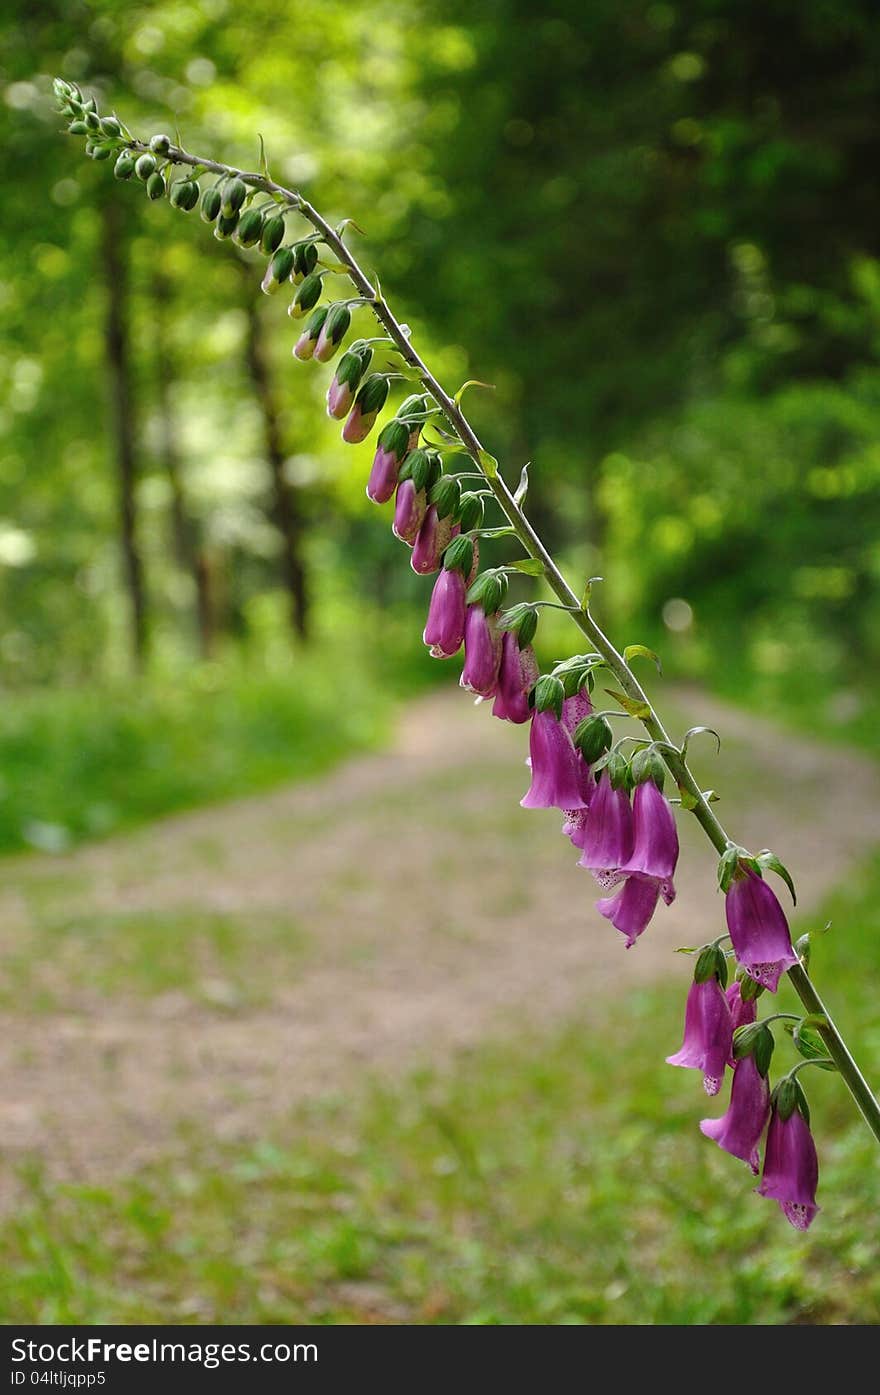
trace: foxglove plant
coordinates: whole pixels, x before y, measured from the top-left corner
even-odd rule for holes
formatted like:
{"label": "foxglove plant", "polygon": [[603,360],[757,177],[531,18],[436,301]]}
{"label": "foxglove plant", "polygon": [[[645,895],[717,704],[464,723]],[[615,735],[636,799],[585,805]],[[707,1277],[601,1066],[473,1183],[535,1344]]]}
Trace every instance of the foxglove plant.
{"label": "foxglove plant", "polygon": [[[581,597],[572,590],[524,512],[528,469],[513,492],[461,408],[462,393],[450,395],[429,368],[378,287],[369,280],[344,239],[347,221],[334,228],[302,195],[273,181],[264,158],[260,172],[248,172],[190,153],[161,134],[144,144],[114,115],[101,116],[95,98],[59,78],[54,88],[70,133],[85,137],[87,155],[97,160],[115,159],[114,176],[143,183],[148,196],[186,212],[197,207],[216,235],[269,258],[261,288],[271,295],[292,284],[291,318],[309,317],[292,350],[297,360],[327,362],[342,350],[354,310],[366,309],[378,323],[378,336],[353,342],[340,356],[327,396],[327,410],[349,444],[366,440],[398,379],[419,385],[380,433],[366,492],[379,505],[394,499],[393,532],[412,548],[412,568],[421,575],[438,572],[424,636],[434,653],[450,658],[464,642],[462,685],[480,699],[492,698],[494,715],[529,727],[531,782],[523,806],[559,809],[581,863],[610,894],[597,907],[632,946],[647,927],[659,900],[672,901],[679,848],[674,816],[662,786],[667,771],[678,788],[677,804],[693,815],[719,855],[719,882],[726,901],[728,933],[699,948],[686,1008],[684,1042],[670,1062],[702,1071],[708,1092],[716,1093],[730,1064],[734,1070],[730,1104],[722,1119],[702,1121],[702,1132],[757,1170],[760,1141],[767,1126],[760,1194],[776,1200],[792,1225],[805,1230],[816,1215],[817,1162],[799,1070],[810,1065],[838,1071],[879,1142],[880,1107],[808,975],[809,936],[793,945],[784,913],[764,873],[775,872],[795,891],[787,870],[769,849],[754,855],[731,840],[689,767],[688,746],[699,726],[674,745],[632,667],[633,658],[658,658],[638,643],[619,652],[592,615],[590,583]],[[539,676],[531,644],[543,604],[565,610],[592,647]],[[771,1090],[768,1074],[774,1042],[772,1024],[785,1019],[802,1060]],[[544,580],[557,601],[532,601],[502,611],[509,576],[515,572]],[[515,537],[526,556],[474,576],[481,540]],[[759,994],[776,992],[785,974],[806,1012],[756,1017]],[[639,720],[647,734],[626,758],[608,720],[614,716]],[[598,668],[607,669],[617,686],[608,690],[621,711],[594,713],[590,697]],[[355,294],[321,305],[327,280],[346,279]],[[482,526],[486,500],[500,507],[501,526]],[[736,982],[724,992],[731,959],[738,965]],[[468,468],[453,474],[446,466],[463,458]],[[477,487],[463,494],[461,480],[477,480]],[[292,239],[288,220],[301,220]]]}

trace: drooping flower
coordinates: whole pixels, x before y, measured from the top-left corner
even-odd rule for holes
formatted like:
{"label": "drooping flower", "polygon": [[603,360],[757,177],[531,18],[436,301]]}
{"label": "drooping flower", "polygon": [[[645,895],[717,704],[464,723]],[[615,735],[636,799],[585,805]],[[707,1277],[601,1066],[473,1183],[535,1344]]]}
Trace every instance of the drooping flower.
{"label": "drooping flower", "polygon": [[807,1231],[819,1209],[814,1201],[818,1182],[818,1158],[809,1125],[802,1111],[806,1104],[799,1086],[799,1099],[788,1114],[785,1086],[796,1083],[787,1078],[774,1091],[765,1152],[762,1180],[757,1190],[763,1196],[776,1200],[787,1219],[797,1229]]}
{"label": "drooping flower", "polygon": [[352,407],[359,384],[371,361],[373,350],[368,344],[358,341],[348,349],[339,362],[327,393],[327,412],[332,419],[340,420],[347,416]]}
{"label": "drooping flower", "polygon": [[395,509],[392,531],[401,540],[412,546],[419,532],[427,507],[426,496],[424,490],[417,490],[411,478],[399,483],[396,494]]}
{"label": "drooping flower", "polygon": [[328,312],[326,307],[318,307],[312,314],[294,346],[293,355],[300,361],[307,361],[313,357],[317,341]]}
{"label": "drooping flower", "polygon": [[516,636],[507,630],[502,637],[502,648],[496,695],[492,710],[494,716],[518,724],[523,724],[530,718],[528,695],[538,676],[538,665],[531,644],[521,650]]}
{"label": "drooping flower", "polygon": [[756,871],[740,867],[731,882],[726,895],[726,914],[728,928],[737,960],[753,980],[775,993],[782,973],[799,962],[791,944],[789,927],[781,906],[772,889]]}
{"label": "drooping flower", "polygon": [[[341,304],[330,307],[320,330],[314,352],[314,359],[320,362],[327,362],[333,358],[348,330],[351,322],[351,314],[346,304]],[[304,244],[309,247],[315,244]]]}
{"label": "drooping flower", "polygon": [[622,886],[611,896],[597,901],[597,910],[618,930],[626,936],[626,948],[631,948],[646,928],[654,913],[660,893],[660,885],[655,879],[632,876],[626,876]]}
{"label": "drooping flower", "polygon": [[633,819],[629,796],[624,787],[614,788],[607,769],[603,769],[590,802],[590,811],[581,833],[574,836],[571,840],[583,849],[579,865],[591,870],[604,885],[611,885],[611,879],[629,860],[633,847]]}
{"label": "drooping flower", "polygon": [[582,689],[564,700],[561,719],[569,731],[573,734],[579,723],[591,714],[593,710],[591,701],[586,689]]}
{"label": "drooping flower", "polygon": [[462,687],[478,696],[489,697],[494,694],[497,682],[501,655],[501,638],[495,612],[487,615],[481,604],[470,604],[467,608],[464,633],[465,662],[459,683]]}
{"label": "drooping flower", "polygon": [[750,1053],[735,1061],[729,1106],[724,1115],[717,1119],[703,1119],[700,1124],[701,1132],[733,1156],[747,1163],[756,1176],[759,1170],[758,1145],[770,1114],[770,1090],[766,1077],[760,1073],[754,1054]]}
{"label": "drooping flower", "polygon": [[461,571],[444,567],[440,572],[434,586],[423,636],[424,643],[428,646],[433,657],[445,658],[452,657],[460,648],[464,639],[466,612],[466,581]]}
{"label": "drooping flower", "polygon": [[731,1052],[732,1036],[732,1021],[726,998],[715,974],[705,980],[692,982],[687,998],[683,1044],[679,1051],[666,1059],[669,1064],[702,1071],[705,1091],[711,1096],[718,1093]]}
{"label": "drooping flower", "polygon": [[533,715],[530,732],[531,786],[520,802],[523,808],[557,808],[565,811],[588,807],[582,791],[582,770],[587,770],[573,743],[568,729],[552,710],[536,711]]}
{"label": "drooping flower", "polygon": [[653,778],[649,776],[637,784],[633,797],[633,850],[628,860],[619,870],[625,874],[651,878],[657,880],[667,902],[674,897],[673,876],[679,855],[679,844],[674,815],[668,802]]}

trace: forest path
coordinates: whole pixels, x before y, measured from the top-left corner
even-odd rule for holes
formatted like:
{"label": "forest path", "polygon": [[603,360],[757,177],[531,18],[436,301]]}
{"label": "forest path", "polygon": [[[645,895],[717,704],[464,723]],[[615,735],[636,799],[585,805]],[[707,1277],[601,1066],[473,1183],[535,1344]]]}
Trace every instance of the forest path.
{"label": "forest path", "polygon": [[[63,857],[33,856],[5,860],[0,895],[0,1142],[10,1197],[18,1163],[36,1158],[50,1178],[98,1180],[133,1171],[152,1156],[182,1148],[193,1132],[222,1140],[259,1138],[302,1098],[351,1086],[370,1072],[391,1073],[526,1025],[554,1023],[646,982],[689,972],[673,947],[710,938],[724,930],[713,852],[692,820],[684,819],[677,903],[664,909],[632,952],[595,910],[596,887],[577,865],[554,812],[524,812],[517,803],[526,786],[527,732],[493,720],[456,692],[424,697],[407,708],[391,750],[351,761],[321,780],[171,818]],[[724,792],[722,814],[745,846],[772,846],[797,876],[801,907],[812,907],[875,842],[880,775],[871,763],[786,732],[697,692],[671,694],[675,732],[697,721],[717,726],[725,741],[719,758],[706,737],[692,750],[699,778]],[[659,1048],[678,1045],[676,1021]]]}

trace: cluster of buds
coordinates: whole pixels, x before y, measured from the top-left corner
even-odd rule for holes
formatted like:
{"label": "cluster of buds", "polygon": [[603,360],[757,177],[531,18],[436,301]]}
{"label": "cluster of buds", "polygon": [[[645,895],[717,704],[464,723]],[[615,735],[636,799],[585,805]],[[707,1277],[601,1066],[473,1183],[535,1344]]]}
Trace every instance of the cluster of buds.
{"label": "cluster of buds", "polygon": [[[664,742],[644,742],[627,758],[605,713],[592,710],[594,670],[608,661],[599,653],[575,656],[541,676],[533,648],[539,604],[524,602],[503,610],[511,568],[480,569],[480,539],[505,530],[484,530],[484,499],[491,489],[462,489],[462,479],[483,479],[477,450],[465,447],[471,466],[463,475],[445,471],[445,458],[463,459],[454,439],[466,440],[435,390],[406,397],[379,432],[365,491],[377,506],[393,502],[392,533],[411,548],[411,566],[418,575],[436,575],[422,637],[432,656],[448,660],[463,651],[461,686],[491,706],[495,717],[529,727],[531,782],[520,804],[526,809],[560,809],[564,831],[602,892],[596,907],[632,948],[647,928],[660,901],[672,904],[679,848],[675,816],[665,790]],[[702,1133],[762,1176],[758,1192],[777,1201],[792,1225],[806,1230],[815,1215],[818,1171],[807,1102],[796,1073],[807,1063],[832,1068],[809,1018],[798,1019],[791,1036],[804,1059],[771,1090],[768,1071],[775,1046],[771,1025],[791,1013],[757,1020],[757,1001],[764,992],[776,993],[782,973],[800,964],[781,905],[762,874],[775,869],[792,885],[785,869],[770,852],[753,857],[731,844],[720,860],[719,881],[725,896],[728,933],[699,951],[686,1006],[683,1044],[668,1062],[700,1071],[708,1095],[719,1093],[728,1069],[732,1071],[729,1107],[721,1118],[702,1121]],[[289,243],[284,213],[266,182],[224,168],[207,189],[198,184],[205,167],[172,180],[175,163],[196,163],[159,134],[144,148],[115,116],[103,117],[75,85],[58,81],[54,87],[71,132],[85,137],[87,154],[100,161],[114,156],[116,177],[141,181],[151,199],[164,197],[183,212],[198,208],[216,236],[262,252],[268,260],[261,288],[269,295],[288,283],[296,287],[288,314],[305,322],[292,350],[297,361],[328,363],[341,353],[327,392],[327,413],[342,424],[342,440],[355,445],[369,437],[386,405],[395,373],[386,365],[372,371],[376,343],[392,349],[402,338],[355,339],[345,346],[354,307],[380,304],[361,297],[321,304],[325,277],[341,267],[321,264],[318,231]],[[437,440],[428,439],[426,426],[437,417]],[[728,960],[736,964],[736,978],[728,987]]]}

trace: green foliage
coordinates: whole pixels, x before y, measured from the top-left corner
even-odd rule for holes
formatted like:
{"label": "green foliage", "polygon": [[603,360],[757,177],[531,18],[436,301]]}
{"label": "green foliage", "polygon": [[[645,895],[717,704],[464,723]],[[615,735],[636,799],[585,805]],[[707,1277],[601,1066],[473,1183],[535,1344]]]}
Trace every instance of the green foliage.
{"label": "green foliage", "polygon": [[[874,1323],[880,1294],[880,1231],[874,1198],[874,1144],[832,1076],[810,1079],[810,1097],[821,1156],[820,1215],[808,1236],[791,1231],[774,1203],[755,1197],[751,1173],[698,1134],[697,1120],[722,1108],[662,1061],[681,1008],[683,986],[635,991],[618,1005],[587,1005],[588,1020],[553,1035],[526,1034],[482,1048],[449,1072],[421,1071],[399,1089],[377,1089],[361,1100],[337,1099],[317,1104],[259,1143],[221,1148],[192,1138],[188,1155],[113,1185],[52,1187],[36,1173],[24,1178],[28,1200],[0,1229],[0,1258],[6,1279],[0,1319],[21,1322],[241,1321],[278,1322],[781,1324]],[[880,861],[825,908],[834,921],[835,989],[847,1022],[866,1048],[869,1074],[880,1068],[872,985],[880,968]]]}

